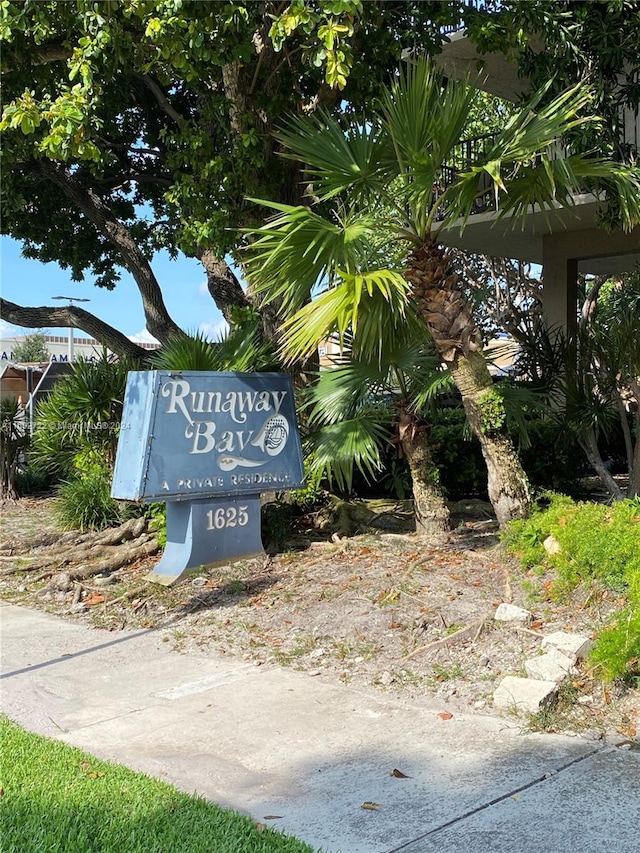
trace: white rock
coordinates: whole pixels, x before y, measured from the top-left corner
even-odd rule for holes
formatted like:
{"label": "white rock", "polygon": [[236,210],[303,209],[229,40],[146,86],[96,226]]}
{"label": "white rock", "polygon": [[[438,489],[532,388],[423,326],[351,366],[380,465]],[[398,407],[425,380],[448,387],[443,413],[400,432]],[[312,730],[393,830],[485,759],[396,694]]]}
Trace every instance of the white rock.
{"label": "white rock", "polygon": [[572,659],[552,648],[548,653],[525,661],[525,669],[529,678],[559,683],[568,675],[574,662]]}
{"label": "white rock", "polygon": [[534,713],[554,703],[557,697],[557,686],[555,682],[530,679],[512,676],[506,676],[494,692],[493,699],[495,707],[522,712],[529,712]]}
{"label": "white rock", "polygon": [[544,540],[543,545],[547,553],[551,556],[558,554],[562,552],[562,548],[560,543],[552,534]]}
{"label": "white rock", "polygon": [[494,614],[495,621],[510,622],[514,622],[525,625],[531,624],[533,620],[533,616],[530,611],[510,603],[502,602],[497,608]]}
{"label": "white rock", "polygon": [[571,659],[573,663],[585,657],[591,646],[591,642],[590,638],[583,635],[565,632],[556,632],[543,638],[541,645],[542,649],[554,649]]}

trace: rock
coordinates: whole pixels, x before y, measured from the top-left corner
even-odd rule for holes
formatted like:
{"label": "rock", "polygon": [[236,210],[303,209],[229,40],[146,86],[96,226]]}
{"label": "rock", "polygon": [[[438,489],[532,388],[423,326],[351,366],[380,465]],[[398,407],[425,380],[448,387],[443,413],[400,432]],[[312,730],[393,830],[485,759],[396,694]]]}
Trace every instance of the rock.
{"label": "rock", "polygon": [[49,582],[50,589],[65,592],[69,591],[73,585],[69,573],[61,572],[52,576]]}
{"label": "rock", "polygon": [[93,580],[93,585],[100,587],[104,587],[116,584],[120,578],[114,575],[106,575],[104,576],[96,576]]}
{"label": "rock", "polygon": [[526,712],[535,713],[555,703],[557,696],[557,687],[556,682],[530,679],[512,676],[505,676],[494,692],[493,699],[495,707],[520,712]]}
{"label": "rock", "polygon": [[77,602],[79,603],[72,604],[69,610],[72,613],[80,613],[85,612],[88,608],[83,602]]}
{"label": "rock", "polygon": [[542,649],[554,649],[569,658],[575,663],[585,657],[591,646],[591,639],[583,635],[559,631],[551,634],[543,638],[541,645]]}
{"label": "rock", "polygon": [[525,661],[525,669],[529,678],[559,683],[568,675],[574,662],[572,659],[552,648],[548,653]]}
{"label": "rock", "polygon": [[323,657],[326,653],[326,649],[319,647],[310,652],[308,655],[309,659],[314,660]]}
{"label": "rock", "polygon": [[505,622],[513,622],[524,625],[529,625],[533,620],[533,616],[530,611],[510,603],[502,602],[497,608],[494,614],[494,620]]}
{"label": "rock", "polygon": [[561,545],[557,539],[552,535],[550,535],[544,540],[543,545],[547,553],[551,556],[561,553],[562,549]]}

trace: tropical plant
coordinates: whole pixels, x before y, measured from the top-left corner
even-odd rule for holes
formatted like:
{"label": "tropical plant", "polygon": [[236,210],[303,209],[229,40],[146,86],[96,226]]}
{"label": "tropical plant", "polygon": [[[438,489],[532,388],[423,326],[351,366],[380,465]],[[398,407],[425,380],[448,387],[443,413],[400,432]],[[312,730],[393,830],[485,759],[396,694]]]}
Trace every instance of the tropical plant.
{"label": "tropical plant", "polygon": [[407,462],[411,475],[417,532],[431,536],[449,528],[449,510],[443,495],[438,469],[433,462],[428,414],[437,392],[450,385],[450,377],[443,371],[423,325],[407,306],[406,324],[391,328],[384,350],[371,352],[367,344],[372,340],[364,337],[364,343],[329,369],[323,370],[308,392],[310,443],[313,466],[338,482],[339,487],[350,489],[354,466],[372,480],[383,468],[384,453],[391,439]]}
{"label": "tropical plant", "polygon": [[121,422],[123,401],[128,371],[138,366],[134,362],[109,360],[105,351],[97,362],[79,360],[73,364],[72,373],[58,381],[50,395],[38,405],[29,463],[34,472],[48,475],[60,482],[54,511],[61,526],[83,529],[101,529],[122,521],[125,516],[143,513],[147,510],[134,504],[124,505],[111,498],[110,488]]}
{"label": "tropical plant", "polygon": [[[610,160],[562,151],[554,144],[567,130],[595,120],[581,115],[590,102],[586,89],[577,85],[540,109],[542,92],[509,119],[489,147],[448,182],[444,164],[460,137],[476,95],[468,84],[441,77],[426,60],[413,61],[402,71],[364,124],[343,125],[327,115],[294,118],[278,136],[290,156],[307,164],[307,173],[317,204],[310,206],[271,205],[278,213],[270,223],[247,234],[252,241],[247,252],[249,280],[271,299],[282,299],[287,316],[284,347],[289,358],[301,357],[332,332],[342,337],[347,329],[367,338],[382,352],[389,324],[404,322],[408,300],[412,298],[459,390],[471,428],[479,438],[488,471],[488,492],[500,524],[527,514],[530,506],[530,487],[506,429],[506,414],[482,353],[482,340],[459,275],[453,270],[451,253],[440,242],[444,227],[464,226],[480,193],[494,192],[500,217],[509,215],[516,224],[532,206],[571,205],[574,193],[589,179],[611,188],[624,227],[640,220],[640,178],[631,169]],[[404,270],[387,268],[383,251],[372,252],[373,234],[380,247],[382,226],[392,246],[404,245]],[[317,286],[324,291],[309,304],[304,304]],[[377,204],[386,210],[384,219],[371,213]]]}
{"label": "tropical plant", "polygon": [[[556,375],[560,404],[557,413],[575,436],[589,463],[611,496],[616,500],[640,494],[640,334],[640,273],[614,281],[598,282],[590,290],[583,308],[581,320],[574,334],[566,336],[557,335],[553,346],[563,354],[562,366]],[[602,438],[621,433],[629,481],[627,490],[615,480],[608,468],[601,451]]]}
{"label": "tropical plant", "polygon": [[30,452],[30,463],[38,469],[63,477],[83,469],[92,461],[112,469],[115,459],[127,373],[135,365],[125,360],[112,362],[103,351],[102,357],[96,362],[80,360],[74,363],[72,373],[58,381],[48,398],[39,403],[36,412],[36,424]]}
{"label": "tropical plant", "polygon": [[235,324],[233,329],[216,341],[211,341],[203,333],[197,332],[185,337],[173,338],[151,357],[151,364],[158,369],[173,370],[220,371],[246,372],[279,370],[281,366],[276,354],[274,345],[261,340],[260,316],[251,309],[243,309],[234,313]]}
{"label": "tropical plant", "polygon": [[16,397],[7,397],[0,400],[0,498],[18,499],[18,491],[16,483],[21,455],[29,445],[29,433],[24,411]]}

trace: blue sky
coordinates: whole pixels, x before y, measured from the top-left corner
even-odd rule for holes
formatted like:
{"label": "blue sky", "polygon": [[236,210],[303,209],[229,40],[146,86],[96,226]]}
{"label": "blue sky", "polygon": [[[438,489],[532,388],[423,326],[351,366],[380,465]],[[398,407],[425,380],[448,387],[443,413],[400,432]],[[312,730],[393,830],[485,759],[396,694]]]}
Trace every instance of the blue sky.
{"label": "blue sky", "polygon": [[[90,302],[81,306],[129,336],[145,336],[141,339],[149,339],[145,332],[145,321],[140,297],[132,277],[123,270],[121,280],[113,291],[107,291],[94,285],[90,276],[83,282],[73,282],[69,274],[54,263],[44,264],[38,261],[21,257],[21,246],[16,240],[2,236],[0,240],[0,285],[3,298],[24,306],[54,306],[64,304],[50,298],[59,295],[88,298]],[[215,339],[223,325],[223,318],[207,291],[204,270],[197,261],[181,256],[173,262],[166,253],[159,253],[154,259],[152,266],[162,289],[167,309],[174,320],[186,331],[200,330]],[[0,336],[5,337],[29,333],[29,329],[10,325],[0,320]]]}

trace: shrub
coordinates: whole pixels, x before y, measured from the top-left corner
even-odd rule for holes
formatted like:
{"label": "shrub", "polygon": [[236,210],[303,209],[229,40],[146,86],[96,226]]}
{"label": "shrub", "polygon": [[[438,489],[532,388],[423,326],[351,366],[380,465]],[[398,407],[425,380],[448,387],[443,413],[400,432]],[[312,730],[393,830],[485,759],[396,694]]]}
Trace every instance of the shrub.
{"label": "shrub", "polygon": [[73,365],[73,373],[59,381],[48,398],[40,403],[36,412],[36,425],[30,453],[30,465],[60,478],[74,476],[77,471],[76,460],[79,454],[94,453],[103,465],[112,466],[114,462],[128,370],[134,367],[125,361],[111,363],[106,357],[95,363],[80,360]]}
{"label": "shrub", "polygon": [[54,506],[54,513],[61,526],[66,529],[99,530],[121,523],[122,517],[120,505],[110,497],[111,481],[111,471],[103,466],[95,465],[85,471],[81,472],[59,485],[57,497]]}
{"label": "shrub", "polygon": [[24,418],[24,411],[20,408],[17,397],[8,397],[0,400],[0,498],[14,499],[18,497],[17,478],[21,458],[29,443],[29,435],[27,425]]}
{"label": "shrub", "polygon": [[482,455],[480,445],[476,437],[472,435],[466,421],[466,415],[462,409],[447,409],[438,413],[437,420],[432,427],[431,433],[434,462],[439,470],[442,487],[449,499],[458,499],[475,496],[486,497],[487,479],[487,470]]}
{"label": "shrub", "polygon": [[[640,673],[640,499],[627,499],[611,506],[573,501],[565,496],[552,495],[546,508],[537,510],[529,519],[511,522],[503,533],[503,541],[510,551],[518,553],[524,567],[551,566],[557,573],[551,589],[552,596],[564,597],[579,584],[597,581],[609,588],[624,593],[628,604],[601,634],[594,646],[591,658],[605,678],[632,677]],[[543,544],[547,536],[553,536],[560,545],[559,552],[549,556]]]}

